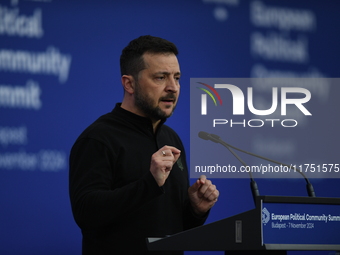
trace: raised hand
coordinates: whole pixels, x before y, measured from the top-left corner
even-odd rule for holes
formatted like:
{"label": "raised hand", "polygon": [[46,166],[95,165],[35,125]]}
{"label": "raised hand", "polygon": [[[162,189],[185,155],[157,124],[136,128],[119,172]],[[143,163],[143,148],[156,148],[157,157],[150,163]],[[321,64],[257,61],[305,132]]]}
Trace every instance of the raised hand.
{"label": "raised hand", "polygon": [[157,183],[160,187],[163,186],[171,171],[172,167],[180,156],[181,151],[174,147],[170,146],[164,146],[152,155],[151,162],[150,171],[155,179]]}
{"label": "raised hand", "polygon": [[194,210],[197,215],[202,215],[206,213],[211,207],[213,207],[217,200],[219,196],[219,192],[216,187],[217,186],[213,185],[211,181],[207,179],[205,175],[201,175],[200,177],[188,190],[189,197]]}

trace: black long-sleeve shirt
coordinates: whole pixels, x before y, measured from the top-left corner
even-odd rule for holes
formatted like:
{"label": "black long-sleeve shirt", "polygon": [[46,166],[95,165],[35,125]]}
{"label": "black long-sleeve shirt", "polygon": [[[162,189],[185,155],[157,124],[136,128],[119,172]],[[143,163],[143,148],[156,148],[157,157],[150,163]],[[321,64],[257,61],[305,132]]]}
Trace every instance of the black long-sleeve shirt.
{"label": "black long-sleeve shirt", "polygon": [[[72,148],[70,156],[70,176],[69,180],[71,204],[75,220],[81,229],[83,236],[83,254],[120,254],[124,251],[129,254],[144,254],[146,250],[146,237],[160,237],[173,234],[203,224],[206,218],[202,218],[195,216],[188,199],[189,180],[184,148],[180,139],[176,133],[162,122],[155,134],[150,120],[122,109],[118,103],[113,111],[102,116],[86,129],[79,137]],[[151,155],[165,145],[173,146],[181,150],[181,156],[174,165],[168,178],[162,187],[158,186],[150,171]]]}

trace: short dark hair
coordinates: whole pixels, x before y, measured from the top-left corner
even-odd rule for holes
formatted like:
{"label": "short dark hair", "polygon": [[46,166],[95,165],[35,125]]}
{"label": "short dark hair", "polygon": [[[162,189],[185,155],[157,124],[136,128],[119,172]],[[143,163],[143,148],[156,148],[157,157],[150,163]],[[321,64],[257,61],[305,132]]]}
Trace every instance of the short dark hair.
{"label": "short dark hair", "polygon": [[141,70],[145,69],[145,64],[143,58],[143,53],[165,53],[163,54],[172,53],[178,56],[178,50],[175,44],[171,42],[161,38],[148,35],[144,35],[146,36],[141,36],[131,41],[123,50],[120,59],[120,63],[121,75],[132,75],[137,80],[138,74]]}

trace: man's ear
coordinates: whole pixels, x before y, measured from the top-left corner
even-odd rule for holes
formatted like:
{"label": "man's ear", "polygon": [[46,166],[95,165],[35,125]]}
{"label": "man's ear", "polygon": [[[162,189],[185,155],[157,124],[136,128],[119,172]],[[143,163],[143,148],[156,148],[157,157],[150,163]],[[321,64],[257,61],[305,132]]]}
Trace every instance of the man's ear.
{"label": "man's ear", "polygon": [[132,75],[123,75],[121,78],[122,85],[124,89],[124,91],[128,93],[129,94],[133,94],[135,89],[135,81]]}

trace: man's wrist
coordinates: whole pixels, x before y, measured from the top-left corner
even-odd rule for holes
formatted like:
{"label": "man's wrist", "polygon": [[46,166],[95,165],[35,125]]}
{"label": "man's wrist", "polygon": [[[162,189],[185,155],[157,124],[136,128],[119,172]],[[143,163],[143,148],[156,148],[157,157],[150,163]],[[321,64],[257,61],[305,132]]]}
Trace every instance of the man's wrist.
{"label": "man's wrist", "polygon": [[210,210],[206,211],[203,211],[196,208],[198,207],[195,207],[192,203],[191,206],[193,214],[197,217],[200,218],[206,217],[205,216],[209,211]]}

